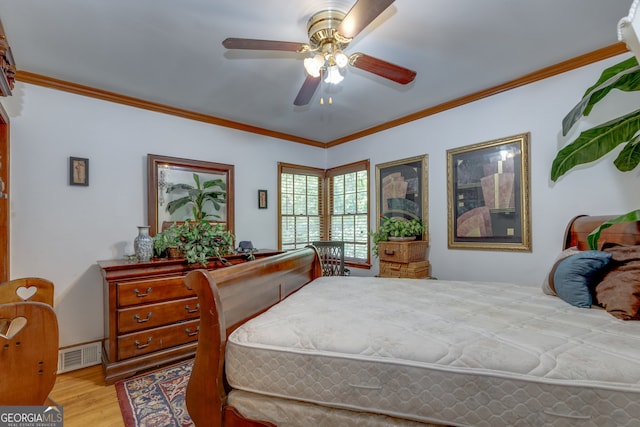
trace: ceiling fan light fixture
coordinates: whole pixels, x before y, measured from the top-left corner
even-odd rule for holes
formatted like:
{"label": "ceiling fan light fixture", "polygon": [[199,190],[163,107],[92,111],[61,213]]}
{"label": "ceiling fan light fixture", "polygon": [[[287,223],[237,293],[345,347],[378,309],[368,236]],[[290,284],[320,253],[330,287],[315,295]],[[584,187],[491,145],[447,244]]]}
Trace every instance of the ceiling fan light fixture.
{"label": "ceiling fan light fixture", "polygon": [[315,77],[320,77],[320,71],[324,65],[324,57],[318,54],[311,58],[306,58],[304,61],[304,65],[305,69],[310,76]]}
{"label": "ceiling fan light fixture", "polygon": [[334,52],[333,56],[335,63],[339,68],[343,68],[347,66],[349,60],[348,56],[341,51],[342,50],[338,50]]}
{"label": "ceiling fan light fixture", "polygon": [[343,77],[338,66],[335,65],[327,67],[327,75],[324,81],[329,84],[336,84],[340,83],[343,79]]}
{"label": "ceiling fan light fixture", "polygon": [[[343,79],[342,69],[346,69],[347,65],[403,85],[411,83],[416,76],[416,71],[361,53],[355,53],[348,56],[344,53],[351,41],[392,4],[395,0],[356,0],[347,13],[333,9],[320,10],[312,15],[307,22],[308,43],[256,39],[228,38],[223,41],[223,46],[228,49],[248,49],[266,51],[279,51],[301,53],[309,55],[313,52],[316,56],[304,58],[304,65],[307,75],[294,101],[295,106],[307,105],[324,80],[327,84],[339,84]],[[330,96],[328,102],[333,104]],[[322,97],[320,103],[325,103]]]}

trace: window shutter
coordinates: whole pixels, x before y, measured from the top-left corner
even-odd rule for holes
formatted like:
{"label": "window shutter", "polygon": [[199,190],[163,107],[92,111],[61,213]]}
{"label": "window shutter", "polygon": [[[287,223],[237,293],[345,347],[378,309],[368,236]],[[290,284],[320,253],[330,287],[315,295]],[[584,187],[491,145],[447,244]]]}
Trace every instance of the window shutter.
{"label": "window shutter", "polygon": [[324,171],[320,169],[282,163],[279,163],[279,190],[280,194],[279,215],[279,247],[283,250],[289,250],[303,247],[316,240],[323,240],[323,236],[325,208],[323,198],[324,192]]}
{"label": "window shutter", "polygon": [[320,169],[284,163],[279,163],[279,239],[278,243],[281,250],[289,250],[303,247],[316,240],[337,240],[345,242],[345,261],[354,264],[370,264],[369,246],[369,160],[364,160],[324,171]]}

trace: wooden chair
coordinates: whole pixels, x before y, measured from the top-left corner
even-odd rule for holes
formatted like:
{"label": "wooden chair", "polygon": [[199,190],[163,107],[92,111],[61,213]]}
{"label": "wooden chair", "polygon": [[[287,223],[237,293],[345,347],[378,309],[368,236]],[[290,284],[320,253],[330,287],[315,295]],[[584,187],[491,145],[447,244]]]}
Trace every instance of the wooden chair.
{"label": "wooden chair", "polygon": [[311,243],[318,252],[322,267],[322,276],[343,276],[345,272],[344,263],[344,242],[340,241],[316,241]]}
{"label": "wooden chair", "polygon": [[58,327],[56,315],[51,306],[40,302],[19,302],[15,303],[0,304],[0,369],[2,377],[0,384],[0,406],[44,405],[54,403],[48,396],[54,386],[56,378],[58,358]]}
{"label": "wooden chair", "polygon": [[40,302],[45,303],[53,307],[54,301],[54,285],[51,281],[41,278],[29,277],[16,279],[0,283],[0,304],[16,302]]}
{"label": "wooden chair", "polygon": [[58,326],[56,314],[53,310],[54,294],[54,285],[51,281],[40,278],[31,277],[12,280],[0,283],[0,370],[2,378],[0,382],[0,405],[58,405],[55,401],[48,396],[55,383],[58,366]]}

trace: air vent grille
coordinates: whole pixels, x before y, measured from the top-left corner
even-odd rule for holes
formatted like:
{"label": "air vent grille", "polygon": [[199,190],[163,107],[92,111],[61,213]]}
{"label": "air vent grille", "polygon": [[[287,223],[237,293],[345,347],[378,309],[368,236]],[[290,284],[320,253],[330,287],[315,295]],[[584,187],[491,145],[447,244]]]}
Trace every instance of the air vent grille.
{"label": "air vent grille", "polygon": [[95,365],[101,363],[101,342],[95,342],[79,346],[71,347],[59,350],[58,365],[58,373],[62,373]]}

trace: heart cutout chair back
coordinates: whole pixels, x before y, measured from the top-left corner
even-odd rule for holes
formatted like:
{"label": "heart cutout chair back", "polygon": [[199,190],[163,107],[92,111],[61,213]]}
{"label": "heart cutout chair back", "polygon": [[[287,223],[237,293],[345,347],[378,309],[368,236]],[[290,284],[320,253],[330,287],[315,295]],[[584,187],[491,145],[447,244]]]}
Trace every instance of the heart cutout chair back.
{"label": "heart cutout chair back", "polygon": [[16,289],[16,293],[20,299],[21,298],[24,301],[28,301],[32,298],[34,297],[38,290],[38,288],[34,286],[27,287],[21,286]]}
{"label": "heart cutout chair back", "polygon": [[58,366],[58,327],[56,315],[51,306],[47,304],[38,302],[17,302],[19,303],[0,304],[0,365],[2,372],[2,379],[0,383],[0,406],[44,405],[55,383]]}
{"label": "heart cutout chair back", "polygon": [[0,303],[22,302],[26,301],[33,302],[42,302],[54,306],[54,284],[50,281],[46,279],[34,277],[16,279],[0,283]]}

